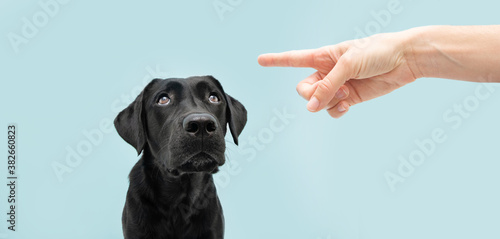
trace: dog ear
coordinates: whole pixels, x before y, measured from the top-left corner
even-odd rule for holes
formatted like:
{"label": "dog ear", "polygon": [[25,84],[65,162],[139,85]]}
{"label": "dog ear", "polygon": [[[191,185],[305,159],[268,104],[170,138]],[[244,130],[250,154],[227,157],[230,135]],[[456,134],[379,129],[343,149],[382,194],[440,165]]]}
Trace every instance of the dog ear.
{"label": "dog ear", "polygon": [[148,84],[145,88],[130,105],[118,114],[114,121],[115,128],[120,136],[128,143],[134,147],[137,151],[138,155],[141,153],[144,148],[146,141],[146,134],[145,121],[143,113],[143,103],[144,93],[151,84],[157,80],[155,79]]}
{"label": "dog ear", "polygon": [[235,144],[238,145],[238,137],[242,131],[247,121],[247,112],[244,106],[240,102],[229,95],[225,94],[226,101],[227,103],[226,116],[229,126],[232,137]]}

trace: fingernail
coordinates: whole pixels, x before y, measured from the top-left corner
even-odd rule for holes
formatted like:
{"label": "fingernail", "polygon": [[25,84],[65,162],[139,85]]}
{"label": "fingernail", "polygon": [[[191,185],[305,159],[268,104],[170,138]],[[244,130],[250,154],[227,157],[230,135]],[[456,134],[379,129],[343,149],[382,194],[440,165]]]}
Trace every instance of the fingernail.
{"label": "fingernail", "polygon": [[319,102],[317,98],[316,97],[312,97],[308,103],[307,105],[307,109],[310,111],[316,111],[319,106]]}
{"label": "fingernail", "polygon": [[335,97],[338,99],[344,99],[342,98],[346,97],[346,93],[344,89],[342,88],[341,88],[336,92]]}
{"label": "fingernail", "polygon": [[343,103],[339,105],[337,109],[338,109],[339,112],[345,112],[346,110],[346,108]]}

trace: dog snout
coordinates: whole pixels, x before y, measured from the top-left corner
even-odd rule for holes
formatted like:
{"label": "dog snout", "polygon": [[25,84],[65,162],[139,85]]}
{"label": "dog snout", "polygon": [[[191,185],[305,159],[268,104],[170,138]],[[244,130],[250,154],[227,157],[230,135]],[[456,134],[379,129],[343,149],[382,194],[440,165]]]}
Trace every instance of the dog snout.
{"label": "dog snout", "polygon": [[190,134],[195,135],[200,135],[205,134],[209,135],[213,134],[216,130],[218,126],[217,121],[212,115],[205,113],[194,113],[196,114],[191,114],[186,117],[183,121],[183,126],[184,130]]}

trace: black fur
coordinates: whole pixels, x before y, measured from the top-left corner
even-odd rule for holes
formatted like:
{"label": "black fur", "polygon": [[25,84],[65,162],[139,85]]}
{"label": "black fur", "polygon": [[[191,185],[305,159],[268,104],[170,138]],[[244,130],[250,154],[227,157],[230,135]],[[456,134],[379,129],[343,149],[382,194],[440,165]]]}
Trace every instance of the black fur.
{"label": "black fur", "polygon": [[[147,85],[133,103],[117,115],[115,122],[115,126],[120,136],[137,150],[138,155],[142,152],[142,156],[133,168],[129,176],[130,184],[122,217],[123,232],[126,239],[165,238],[224,238],[224,222],[222,210],[216,191],[212,176],[224,162],[226,125],[229,125],[234,142],[238,144],[238,137],[246,123],[247,112],[241,103],[225,93],[219,82],[211,76],[185,78],[155,79]],[[158,105],[158,99],[168,95],[170,102],[166,105]],[[215,95],[219,102],[214,103],[209,100],[210,95]]]}

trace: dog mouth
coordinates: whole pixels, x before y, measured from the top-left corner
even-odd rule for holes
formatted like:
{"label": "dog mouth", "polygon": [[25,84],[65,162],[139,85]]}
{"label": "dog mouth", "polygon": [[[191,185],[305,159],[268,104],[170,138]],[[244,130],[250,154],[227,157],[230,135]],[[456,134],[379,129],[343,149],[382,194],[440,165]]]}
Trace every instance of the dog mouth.
{"label": "dog mouth", "polygon": [[203,172],[214,173],[217,171],[219,164],[217,160],[209,154],[204,152],[201,152],[194,155],[187,160],[178,167],[177,170],[181,172],[187,172],[185,173],[194,172]]}

